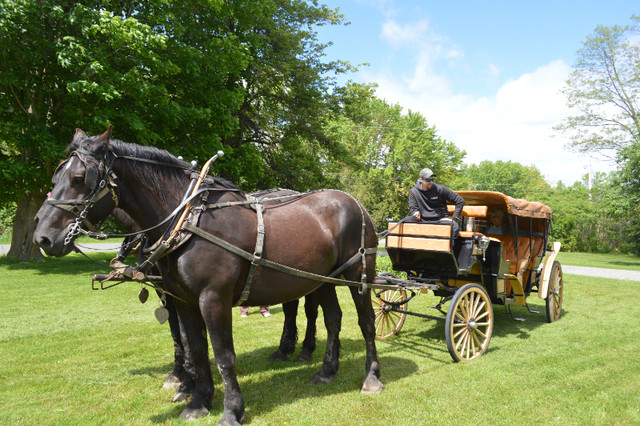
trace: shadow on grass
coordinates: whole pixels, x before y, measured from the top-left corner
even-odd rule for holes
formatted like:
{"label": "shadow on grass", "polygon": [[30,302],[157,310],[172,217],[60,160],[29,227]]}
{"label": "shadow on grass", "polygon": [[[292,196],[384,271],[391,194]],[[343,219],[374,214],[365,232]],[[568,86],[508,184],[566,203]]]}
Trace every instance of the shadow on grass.
{"label": "shadow on grass", "polygon": [[[405,352],[441,363],[444,362],[439,354],[448,354],[446,343],[444,322],[416,317],[408,315],[406,321],[421,321],[424,325],[412,330],[403,329],[399,333],[384,340],[392,345],[392,352]],[[512,316],[509,314],[506,307],[502,305],[493,305],[494,315],[494,326],[488,352],[501,350],[500,342],[493,337],[504,338],[513,337],[517,339],[528,339],[531,335],[532,331],[542,327],[554,325],[547,322],[545,304],[541,305],[529,305],[530,309],[539,311],[538,313],[530,312],[524,307],[517,305],[511,305]],[[561,321],[571,313],[564,308],[558,321]],[[387,354],[390,349],[386,349]]]}
{"label": "shadow on grass", "polygon": [[[312,377],[321,367],[326,341],[321,339],[317,343],[318,349],[314,352],[313,361],[308,363],[299,363],[292,360],[285,362],[269,362],[269,357],[278,347],[268,346],[252,351],[241,353],[236,357],[236,370],[246,408],[246,423],[250,423],[252,417],[256,418],[277,408],[299,400],[349,393],[359,394],[364,376],[365,357],[363,340],[341,339],[342,345],[339,370],[332,383],[316,385],[310,383]],[[382,368],[382,381],[386,385],[402,379],[415,373],[419,369],[414,361],[400,356],[386,356],[381,359]],[[224,390],[213,358],[210,362],[215,390],[210,416],[215,419],[222,417]],[[163,379],[173,368],[173,364],[160,364],[130,371],[131,375],[146,375],[158,380],[158,389]],[[167,401],[167,409],[161,413],[150,415],[149,420],[154,423],[162,423],[178,417],[187,403],[171,404]],[[402,365],[402,369],[394,368],[385,370],[384,364],[393,365]]]}
{"label": "shadow on grass", "polygon": [[625,261],[609,261],[611,262],[607,262],[612,265],[623,266],[633,267],[634,269],[639,267],[640,265],[640,261],[631,262]]}
{"label": "shadow on grass", "polygon": [[[67,275],[71,273],[82,273],[90,276],[97,273],[103,273],[109,269],[96,263],[79,254],[71,254],[63,258],[57,258],[47,257],[38,261],[22,261],[15,259],[10,259],[5,256],[0,257],[0,266],[6,267],[10,270],[17,271],[23,270],[28,271],[34,271],[42,275],[54,274]],[[108,265],[110,261],[114,256],[115,252],[96,252],[91,254],[91,257],[98,261]]]}

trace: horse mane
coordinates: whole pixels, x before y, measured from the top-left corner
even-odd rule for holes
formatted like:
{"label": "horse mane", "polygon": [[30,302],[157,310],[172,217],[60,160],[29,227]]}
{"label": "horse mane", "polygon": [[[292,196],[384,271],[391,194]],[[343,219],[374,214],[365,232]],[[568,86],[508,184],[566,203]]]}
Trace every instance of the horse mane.
{"label": "horse mane", "polygon": [[[148,183],[150,191],[164,203],[168,206],[167,192],[177,189],[174,182],[185,182],[185,188],[188,181],[185,177],[191,172],[199,172],[191,164],[178,158],[167,151],[156,147],[129,143],[116,139],[110,139],[109,143],[111,151],[118,157],[130,157],[154,161],[165,165],[155,164],[142,161],[127,160],[131,168],[140,172]],[[243,199],[244,194],[238,187],[228,180],[216,176],[213,181],[226,189],[237,191]],[[91,136],[79,143],[73,141],[66,150],[67,155],[82,146],[86,146],[95,141],[96,136]],[[167,185],[168,179],[172,184]]]}

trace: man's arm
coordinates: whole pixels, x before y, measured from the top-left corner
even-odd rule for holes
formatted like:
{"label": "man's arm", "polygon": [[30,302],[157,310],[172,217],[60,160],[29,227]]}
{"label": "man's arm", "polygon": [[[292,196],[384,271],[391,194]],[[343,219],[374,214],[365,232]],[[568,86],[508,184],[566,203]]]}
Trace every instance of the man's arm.
{"label": "man's arm", "polygon": [[465,200],[459,195],[450,189],[445,187],[446,191],[445,192],[447,200],[455,204],[455,209],[452,215],[452,220],[455,221],[460,217],[462,211],[465,204]]}
{"label": "man's arm", "polygon": [[416,197],[415,190],[413,187],[409,192],[409,214],[414,217],[418,220],[420,220],[420,215],[418,203]]}

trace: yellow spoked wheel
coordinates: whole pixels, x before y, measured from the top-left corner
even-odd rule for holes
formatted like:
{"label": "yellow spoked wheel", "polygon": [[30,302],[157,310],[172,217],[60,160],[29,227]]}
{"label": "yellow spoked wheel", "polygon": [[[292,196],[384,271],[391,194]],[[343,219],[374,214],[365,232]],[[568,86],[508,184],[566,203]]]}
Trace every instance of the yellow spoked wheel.
{"label": "yellow spoked wheel", "polygon": [[561,265],[557,260],[553,264],[550,277],[546,302],[547,322],[553,322],[557,320],[561,314],[563,297],[563,278]]}
{"label": "yellow spoked wheel", "polygon": [[445,336],[448,350],[455,362],[470,360],[481,356],[487,349],[491,338],[494,321],[492,306],[488,294],[480,285],[472,283],[463,286],[456,292],[450,303],[445,320]]}
{"label": "yellow spoked wheel", "polygon": [[[406,317],[406,313],[395,311],[390,303],[399,302],[407,299],[407,292],[403,289],[386,290],[376,295],[376,291],[372,292],[372,303],[375,314],[375,325],[376,339],[380,340],[391,336],[399,332],[403,325]],[[399,305],[399,310],[406,311],[407,304]]]}

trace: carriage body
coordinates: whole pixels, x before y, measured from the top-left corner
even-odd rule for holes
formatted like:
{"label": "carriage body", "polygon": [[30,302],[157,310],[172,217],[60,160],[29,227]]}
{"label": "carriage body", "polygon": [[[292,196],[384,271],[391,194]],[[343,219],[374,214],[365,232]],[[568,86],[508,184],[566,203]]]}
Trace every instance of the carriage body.
{"label": "carriage body", "polygon": [[[492,304],[505,305],[509,311],[512,303],[528,307],[526,299],[535,289],[539,298],[546,299],[548,322],[556,321],[560,313],[562,298],[562,270],[555,258],[560,248],[560,243],[549,244],[549,234],[552,215],[551,209],[546,205],[513,198],[498,192],[476,191],[457,192],[466,200],[460,220],[459,236],[452,235],[452,223],[431,223],[389,222],[385,246],[394,270],[407,272],[407,280],[390,279],[387,275],[376,281],[392,283],[400,287],[400,292],[391,303],[383,298],[392,296],[393,292],[376,291],[380,336],[388,336],[398,332],[407,313],[430,318],[434,317],[408,311],[406,292],[430,291],[443,298],[441,304],[451,302],[484,304],[483,311],[476,314],[491,319],[490,329],[493,322]],[[461,326],[455,316],[455,311],[460,309],[471,317],[466,306],[450,306],[445,319],[447,343],[454,359],[458,361],[481,355],[486,349],[491,331],[486,329],[480,334],[489,336],[486,340],[471,341],[466,349],[468,356],[460,353],[460,348],[456,349],[455,335]],[[504,212],[506,232],[498,234],[487,233],[489,212],[497,210]],[[468,300],[460,299],[460,292],[469,293]]]}

